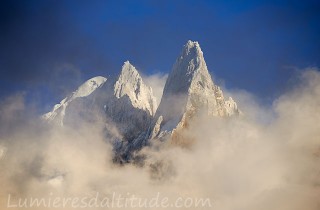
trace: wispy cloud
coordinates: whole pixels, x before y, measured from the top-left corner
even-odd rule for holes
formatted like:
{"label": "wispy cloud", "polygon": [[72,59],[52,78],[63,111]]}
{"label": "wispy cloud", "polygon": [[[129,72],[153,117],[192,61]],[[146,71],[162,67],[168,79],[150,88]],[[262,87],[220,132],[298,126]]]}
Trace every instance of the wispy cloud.
{"label": "wispy cloud", "polygon": [[[53,127],[47,127],[32,121],[37,116],[22,115],[25,124],[19,127],[7,130],[6,134],[0,136],[0,144],[7,148],[6,158],[0,160],[1,176],[0,204],[2,210],[6,204],[9,193],[14,194],[16,198],[40,196],[50,198],[52,192],[55,197],[93,195],[97,191],[107,196],[115,192],[125,194],[129,192],[140,197],[151,198],[157,191],[173,200],[179,196],[192,197],[209,197],[213,202],[213,209],[226,210],[234,209],[238,210],[301,209],[317,210],[319,206],[320,182],[319,168],[320,148],[319,106],[320,102],[320,74],[318,69],[307,69],[300,75],[300,81],[295,87],[278,98],[271,107],[261,107],[249,93],[236,95],[235,98],[241,99],[240,107],[246,114],[240,118],[221,119],[198,116],[190,123],[189,129],[182,132],[185,137],[194,139],[194,144],[187,149],[171,145],[170,141],[161,146],[145,148],[140,152],[146,156],[145,166],[126,165],[120,166],[112,164],[112,149],[103,133],[104,124],[100,121],[92,124],[83,124],[80,129]],[[28,111],[21,96],[10,98],[1,105],[1,112],[9,115],[1,118],[1,125],[19,123],[22,118],[10,117]],[[163,76],[151,76],[156,86],[162,87]],[[259,119],[268,118],[267,122]],[[273,113],[270,118],[269,113]]]}
{"label": "wispy cloud", "polygon": [[154,74],[148,75],[142,75],[143,79],[146,84],[152,88],[154,96],[156,97],[158,105],[159,105],[163,93],[163,89],[167,78],[168,76],[168,74],[158,73]]}

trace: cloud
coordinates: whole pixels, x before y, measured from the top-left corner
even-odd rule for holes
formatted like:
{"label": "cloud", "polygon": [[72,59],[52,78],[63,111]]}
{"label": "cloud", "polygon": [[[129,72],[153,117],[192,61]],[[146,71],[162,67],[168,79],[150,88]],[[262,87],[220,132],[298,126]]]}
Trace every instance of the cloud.
{"label": "cloud", "polygon": [[153,93],[157,100],[158,105],[159,105],[163,92],[163,90],[165,85],[166,79],[167,81],[168,74],[156,73],[155,74],[149,75],[142,75],[143,79],[146,84],[147,85],[151,87],[153,91]]}
{"label": "cloud", "polygon": [[[260,106],[250,94],[239,90],[235,96],[241,103],[241,108],[245,113],[243,117],[226,119],[210,118],[206,116],[197,116],[190,123],[189,129],[182,132],[185,137],[194,139],[194,144],[188,149],[170,145],[170,141],[155,147],[146,147],[141,152],[146,158],[144,166],[128,165],[120,166],[112,163],[112,149],[103,133],[104,124],[100,121],[89,124],[84,124],[76,129],[45,126],[37,122],[29,123],[34,118],[27,115],[20,118],[1,117],[1,125],[18,123],[22,119],[27,124],[7,131],[6,135],[1,135],[0,145],[7,148],[6,157],[0,163],[2,187],[0,191],[0,201],[1,209],[5,209],[9,193],[16,197],[40,197],[93,196],[96,191],[111,198],[113,192],[124,195],[132,194],[144,198],[151,198],[158,192],[172,200],[182,197],[201,198],[210,198],[213,205],[212,209],[227,210],[262,210],[266,209],[285,210],[305,209],[314,210],[319,209],[320,180],[319,169],[320,147],[320,116],[319,112],[320,98],[320,74],[318,69],[307,69],[300,75],[299,83],[276,100],[270,107]],[[7,116],[17,116],[14,114],[29,110],[23,103],[23,96],[9,98],[0,108],[3,113],[11,113]],[[152,76],[156,84],[160,84],[162,76]],[[260,120],[266,117],[269,120]]]}
{"label": "cloud", "polygon": [[[319,185],[320,181],[319,167],[320,135],[319,115],[320,95],[320,74],[318,69],[307,69],[300,76],[300,81],[294,88],[277,99],[270,108],[256,107],[257,103],[252,103],[244,93],[235,97],[243,98],[241,107],[248,105],[245,109],[247,113],[254,112],[238,119],[224,120],[200,117],[194,121],[190,128],[184,135],[190,138],[196,139],[197,143],[193,152],[180,155],[175,160],[182,171],[190,176],[189,182],[198,183],[197,189],[201,189],[214,196],[216,203],[215,209],[318,209],[320,204],[316,196],[320,191]],[[268,120],[262,121],[260,116],[269,118]],[[268,116],[269,112],[274,113],[272,117]]]}

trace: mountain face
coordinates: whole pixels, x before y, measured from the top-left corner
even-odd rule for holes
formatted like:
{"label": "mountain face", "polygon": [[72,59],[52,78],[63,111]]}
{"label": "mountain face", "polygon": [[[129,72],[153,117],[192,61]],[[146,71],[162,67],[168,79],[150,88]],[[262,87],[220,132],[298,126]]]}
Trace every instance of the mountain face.
{"label": "mountain face", "polygon": [[94,115],[104,116],[103,120],[105,124],[105,134],[114,144],[115,155],[116,161],[122,162],[130,159],[131,152],[139,149],[148,143],[150,139],[163,140],[170,138],[173,141],[179,141],[180,132],[188,125],[188,121],[198,113],[204,114],[209,116],[224,117],[238,115],[239,111],[236,104],[230,96],[228,100],[224,98],[222,90],[213,81],[209,72],[200,47],[198,42],[188,41],[184,46],[169,75],[164,88],[162,97],[158,109],[157,103],[151,88],[144,84],[143,80],[134,66],[127,61],[123,65],[119,76],[113,79],[101,77],[96,77],[87,81],[68,97],[62,100],[59,104],[55,105],[52,111],[42,117],[49,122],[58,122],[61,126],[68,125],[75,125],[80,120],[85,120],[89,121],[94,119]]}
{"label": "mountain face", "polygon": [[84,122],[90,122],[95,121],[103,116],[103,121],[107,124],[105,127],[105,135],[114,145],[117,153],[122,154],[132,147],[141,147],[147,133],[146,132],[150,126],[157,107],[157,103],[151,88],[145,85],[141,77],[135,67],[127,61],[123,65],[120,74],[115,78],[111,79],[107,79],[103,77],[95,77],[87,81],[83,84],[74,92],[69,96],[62,100],[59,104],[55,105],[52,111],[43,115],[42,118],[48,122],[52,123],[56,123],[61,126],[68,126],[75,127]]}
{"label": "mountain face", "polygon": [[128,60],[124,64],[120,75],[114,86],[114,94],[118,99],[126,95],[128,96],[132,104],[135,108],[144,110],[149,112],[150,115],[153,116],[156,110],[156,100],[152,92],[152,88],[147,86],[143,83],[142,79],[135,67],[130,64]]}
{"label": "mountain face", "polygon": [[95,77],[88,80],[84,83],[75,91],[69,96],[63,99],[60,103],[55,105],[53,108],[53,110],[43,115],[42,118],[49,122],[56,123],[60,124],[62,126],[64,125],[66,110],[70,105],[79,99],[83,99],[87,98],[99,88],[107,81],[107,78],[106,78],[100,76],[96,77]]}
{"label": "mountain face", "polygon": [[176,61],[170,74],[169,75],[165,85],[161,101],[155,116],[155,120],[152,132],[150,138],[161,138],[170,134],[172,135],[178,128],[182,128],[186,126],[188,118],[192,118],[197,112],[203,112],[210,116],[214,116],[225,117],[240,114],[236,104],[231,97],[227,100],[225,100],[221,88],[215,85],[211,77],[198,42],[188,41],[186,45],[183,48],[181,54]]}
{"label": "mountain face", "polygon": [[[153,95],[152,88],[145,85],[141,77],[135,67],[133,66],[127,61],[122,67],[121,73],[115,80],[104,87],[102,89],[99,93],[99,97],[101,97],[103,102],[103,106],[105,113],[108,126],[106,126],[108,137],[112,139],[116,136],[121,141],[115,141],[115,149],[119,155],[126,155],[128,150],[135,148],[140,148],[146,138],[147,132],[153,119],[157,106],[156,98]],[[114,128],[116,128],[116,133],[114,133]]]}

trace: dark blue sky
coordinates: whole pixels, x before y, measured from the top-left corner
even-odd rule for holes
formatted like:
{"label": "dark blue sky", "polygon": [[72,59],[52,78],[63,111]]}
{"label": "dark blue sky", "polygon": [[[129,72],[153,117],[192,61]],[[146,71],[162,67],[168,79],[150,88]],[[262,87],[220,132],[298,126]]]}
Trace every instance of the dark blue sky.
{"label": "dark blue sky", "polygon": [[222,78],[227,87],[243,89],[253,93],[263,100],[270,101],[287,87],[289,78],[296,72],[295,68],[302,68],[320,65],[320,1],[203,1],[199,0],[145,1],[73,1],[69,0],[63,1],[32,0],[24,1],[11,1],[1,1],[0,10],[0,99],[12,94],[23,91],[31,101],[46,110],[50,106],[61,99],[83,81],[93,76],[99,75],[106,76],[118,73],[124,61],[129,60],[144,74],[151,74],[157,72],[169,72],[183,45],[189,39],[200,42],[208,67],[219,83]]}

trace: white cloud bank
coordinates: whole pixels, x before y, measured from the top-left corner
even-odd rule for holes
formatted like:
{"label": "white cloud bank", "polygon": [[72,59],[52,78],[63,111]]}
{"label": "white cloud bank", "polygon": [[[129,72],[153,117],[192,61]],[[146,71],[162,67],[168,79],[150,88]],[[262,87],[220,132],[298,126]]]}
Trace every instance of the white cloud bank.
{"label": "white cloud bank", "polygon": [[[294,88],[280,97],[268,108],[258,106],[249,94],[238,94],[235,98],[241,98],[240,106],[246,113],[243,117],[228,119],[211,119],[201,116],[197,116],[183,135],[196,141],[191,148],[185,149],[167,144],[158,149],[146,148],[141,152],[147,156],[145,166],[128,165],[122,166],[115,165],[111,162],[112,150],[103,135],[101,124],[83,125],[82,129],[76,130],[44,127],[28,116],[23,125],[18,123],[22,120],[16,116],[24,115],[26,111],[20,96],[15,101],[12,97],[1,104],[1,113],[13,113],[1,116],[1,125],[18,124],[15,129],[1,130],[1,144],[7,148],[6,156],[0,160],[1,173],[0,178],[0,209],[6,209],[9,194],[16,198],[43,197],[90,196],[98,192],[110,198],[114,192],[124,195],[135,195],[141,198],[151,198],[159,193],[173,201],[178,197],[209,198],[212,203],[211,209],[224,210],[318,210],[320,206],[320,76],[318,69],[304,70],[300,78],[301,80]],[[151,209],[164,209],[158,206]],[[11,198],[13,203],[18,201]],[[165,209],[177,209],[174,207]]]}
{"label": "white cloud bank", "polygon": [[161,99],[164,86],[168,76],[168,74],[156,73],[157,74],[147,75],[143,75],[142,74],[143,80],[146,84],[147,85],[151,87],[153,91],[153,93],[157,100],[158,106],[159,104]]}

